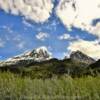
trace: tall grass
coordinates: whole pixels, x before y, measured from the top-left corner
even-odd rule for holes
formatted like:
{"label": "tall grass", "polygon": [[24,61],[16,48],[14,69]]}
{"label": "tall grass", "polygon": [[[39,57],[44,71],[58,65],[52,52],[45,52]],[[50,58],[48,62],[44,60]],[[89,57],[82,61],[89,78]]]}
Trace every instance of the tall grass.
{"label": "tall grass", "polygon": [[51,79],[44,79],[46,80],[38,79],[30,79],[29,77],[25,77],[23,78],[17,75],[11,74],[13,73],[6,72],[4,73],[0,73],[0,100],[100,100],[100,78],[99,76],[95,77],[87,76],[89,77],[77,78],[73,79],[69,76],[62,77],[58,79],[58,78],[55,77]]}

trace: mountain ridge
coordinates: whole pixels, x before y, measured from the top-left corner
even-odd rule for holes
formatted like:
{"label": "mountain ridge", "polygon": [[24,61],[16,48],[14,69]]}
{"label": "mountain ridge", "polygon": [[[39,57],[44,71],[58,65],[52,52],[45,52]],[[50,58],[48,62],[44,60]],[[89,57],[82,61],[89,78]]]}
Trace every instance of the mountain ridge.
{"label": "mountain ridge", "polygon": [[[12,72],[15,73],[19,73],[23,75],[21,76],[25,76],[29,75],[29,76],[34,78],[37,77],[44,77],[49,78],[53,76],[54,75],[59,75],[57,76],[67,74],[73,77],[77,76],[79,77],[85,75],[91,75],[91,69],[93,68],[90,66],[96,63],[96,61],[90,57],[79,51],[73,52],[71,53],[70,58],[65,58],[61,60],[57,59],[58,58],[53,58],[46,48],[44,49],[39,48],[38,50],[36,49],[35,49],[30,52],[24,54],[20,56],[16,56],[15,58],[11,58],[5,61],[1,62],[0,63],[0,71],[7,71],[7,70]],[[38,61],[37,59],[35,60],[34,61],[35,57],[39,59],[40,60]],[[40,59],[38,58],[42,58]],[[75,56],[72,56],[73,55]]]}
{"label": "mountain ridge", "polygon": [[[55,59],[52,57],[52,55],[48,50],[47,48],[42,46],[42,47],[37,48],[32,50],[32,51],[27,52],[17,56],[15,56],[4,61],[0,62],[0,67],[5,66],[26,66],[32,63],[37,62],[41,62],[46,61],[51,59]],[[74,51],[76,52],[72,52],[70,56],[70,59],[77,62],[78,61],[79,62],[86,63],[88,65],[93,63],[96,61],[94,59],[86,55],[80,51]],[[65,59],[69,59],[65,57],[63,60]]]}

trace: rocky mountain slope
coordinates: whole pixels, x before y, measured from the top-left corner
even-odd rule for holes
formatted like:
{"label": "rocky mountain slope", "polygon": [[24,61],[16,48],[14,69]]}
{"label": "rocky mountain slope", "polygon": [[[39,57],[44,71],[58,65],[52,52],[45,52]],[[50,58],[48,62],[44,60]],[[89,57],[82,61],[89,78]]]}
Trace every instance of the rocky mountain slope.
{"label": "rocky mountain slope", "polygon": [[86,55],[80,51],[74,51],[76,52],[72,52],[70,56],[70,59],[81,62],[85,63],[90,64],[94,63],[96,61],[94,59]]}

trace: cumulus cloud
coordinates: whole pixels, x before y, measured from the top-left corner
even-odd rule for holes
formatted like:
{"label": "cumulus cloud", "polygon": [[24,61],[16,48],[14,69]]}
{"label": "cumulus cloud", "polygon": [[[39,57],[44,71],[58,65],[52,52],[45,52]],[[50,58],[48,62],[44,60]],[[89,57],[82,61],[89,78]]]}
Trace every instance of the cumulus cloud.
{"label": "cumulus cloud", "polygon": [[[66,27],[70,29],[73,27],[79,28],[83,30],[85,30],[95,35],[100,36],[100,29],[98,28],[98,24],[95,26],[92,25],[93,20],[98,19],[100,18],[100,0],[60,0],[60,1],[57,8],[56,9],[56,13],[57,15]],[[99,26],[100,28],[100,23]],[[97,32],[98,30],[98,34]]]}
{"label": "cumulus cloud", "polygon": [[59,40],[68,40],[73,38],[70,36],[71,35],[66,33],[58,37]]}
{"label": "cumulus cloud", "polygon": [[70,51],[77,51],[77,50],[81,51],[87,55],[96,59],[100,59],[100,42],[97,40],[93,41],[89,41],[81,40],[80,38],[80,40],[72,42],[69,46],[68,49]]}
{"label": "cumulus cloud", "polygon": [[48,35],[50,34],[41,32],[37,34],[36,37],[38,40],[43,41],[50,36]]}
{"label": "cumulus cloud", "polygon": [[92,33],[100,38],[100,22],[98,23],[97,23],[95,27],[92,27],[91,31]]}
{"label": "cumulus cloud", "polygon": [[19,15],[23,16],[27,19],[37,22],[44,22],[50,17],[50,13],[52,12],[53,5],[52,0],[0,0],[0,9],[4,10],[5,12],[10,13],[14,15]]}

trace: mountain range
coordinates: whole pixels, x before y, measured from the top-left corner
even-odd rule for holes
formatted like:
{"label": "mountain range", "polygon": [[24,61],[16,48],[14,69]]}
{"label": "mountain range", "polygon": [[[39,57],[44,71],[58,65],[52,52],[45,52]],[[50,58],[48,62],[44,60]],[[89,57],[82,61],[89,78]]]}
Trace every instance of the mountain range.
{"label": "mountain range", "polygon": [[[80,51],[75,51],[70,54],[70,58],[65,57],[64,59],[60,60],[56,58],[53,58],[51,53],[49,52],[47,48],[43,47],[39,47],[41,48],[33,49],[33,50],[22,54],[8,59],[4,61],[1,61],[0,64],[0,70],[3,71],[7,71],[7,70],[18,73],[20,72],[26,74],[24,75],[31,73],[32,73],[32,75],[30,76],[34,77],[39,74],[39,76],[44,76],[49,77],[53,75],[65,74],[69,74],[74,77],[76,76],[80,76],[84,75],[91,74],[91,69],[93,70],[92,72],[99,72],[100,62],[100,60],[96,61],[92,58],[88,56]],[[33,76],[33,71],[35,73]],[[40,74],[41,72],[41,75]]]}

